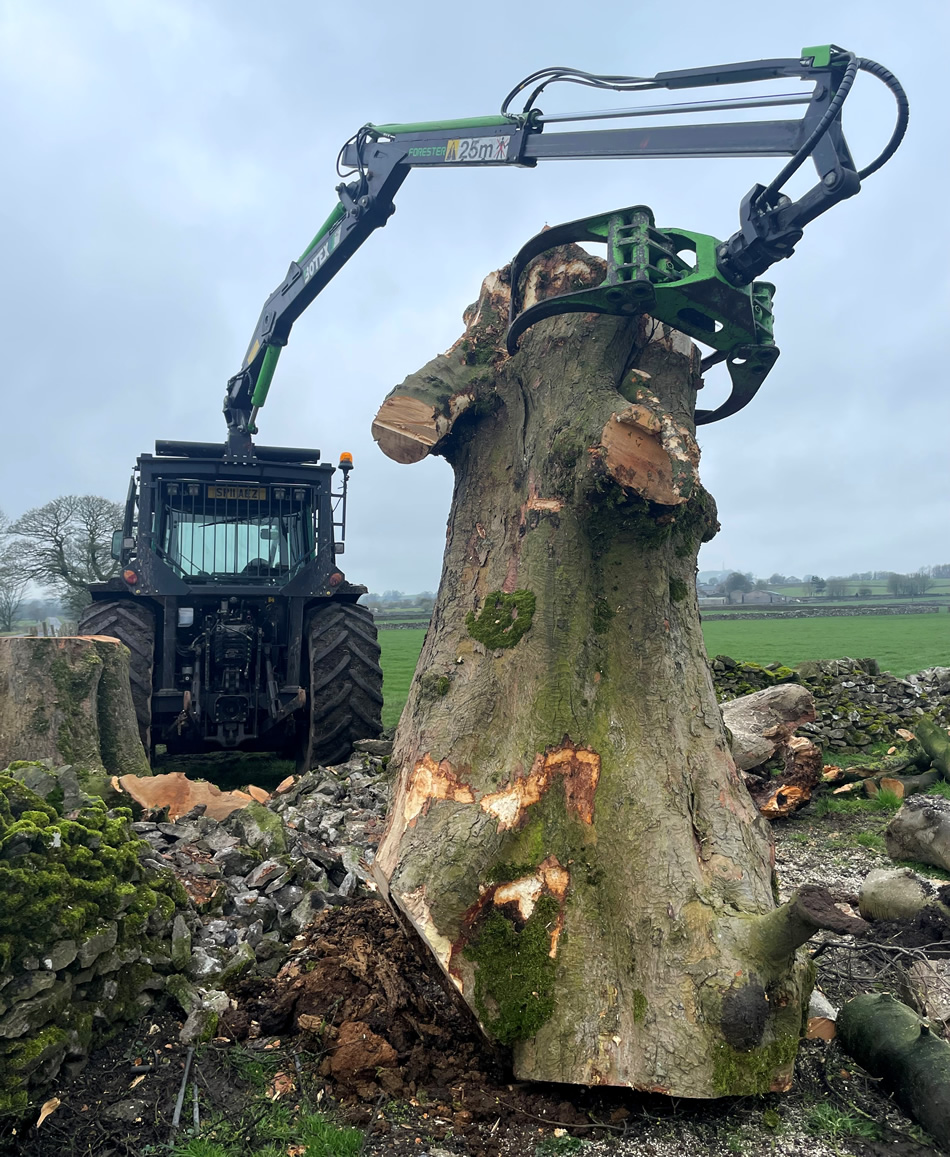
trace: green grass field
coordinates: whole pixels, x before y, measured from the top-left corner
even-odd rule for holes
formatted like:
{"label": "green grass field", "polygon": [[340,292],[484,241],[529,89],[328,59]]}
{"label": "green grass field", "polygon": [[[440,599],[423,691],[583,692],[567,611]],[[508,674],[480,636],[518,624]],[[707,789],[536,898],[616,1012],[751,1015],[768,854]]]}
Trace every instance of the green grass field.
{"label": "green grass field", "polygon": [[936,613],[923,615],[889,615],[848,616],[806,619],[713,621],[702,625],[709,655],[726,654],[736,659],[761,663],[780,662],[791,665],[810,659],[827,659],[845,656],[877,658],[882,669],[900,677],[932,665],[950,665],[950,614]]}
{"label": "green grass field", "polygon": [[[810,619],[713,621],[703,625],[708,654],[727,654],[736,659],[761,663],[780,662],[791,665],[810,659],[828,659],[848,656],[857,658],[872,657],[878,660],[882,669],[900,677],[933,665],[950,665],[950,613],[920,615],[827,617]],[[387,728],[396,724],[406,699],[425,633],[424,629],[380,630],[385,701],[382,721]]]}
{"label": "green grass field", "polygon": [[398,724],[400,714],[408,696],[408,691],[426,632],[422,629],[380,630],[378,636],[381,648],[381,663],[384,673],[384,702],[382,717],[384,729]]}

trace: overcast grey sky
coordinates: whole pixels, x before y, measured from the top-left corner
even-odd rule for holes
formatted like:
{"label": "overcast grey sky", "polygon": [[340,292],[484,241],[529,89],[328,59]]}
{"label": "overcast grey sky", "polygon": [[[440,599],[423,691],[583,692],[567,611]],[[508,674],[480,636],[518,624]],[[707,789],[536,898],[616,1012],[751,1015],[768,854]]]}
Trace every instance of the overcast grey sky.
{"label": "overcast grey sky", "polygon": [[[0,129],[7,163],[0,189],[4,243],[2,305],[6,323],[0,506],[13,516],[63,493],[99,493],[121,500],[134,459],[158,438],[224,439],[220,407],[226,381],[238,368],[263,302],[336,202],[334,162],[340,146],[361,124],[493,114],[507,91],[525,74],[552,63],[601,72],[633,74],[799,53],[802,46],[834,41],[895,71],[911,97],[911,127],[901,151],[858,195],[811,225],[792,260],[772,269],[780,360],[757,399],[739,415],[700,431],[703,481],[718,499],[723,531],[702,553],[701,567],[829,574],[950,562],[950,407],[944,327],[948,309],[946,68],[950,7],[942,0],[799,1],[779,6],[685,0],[670,4],[609,0],[583,6],[561,0],[474,6],[409,0],[341,5],[296,0],[0,0]],[[396,216],[364,246],[297,323],[261,418],[261,442],[318,445],[329,459],[353,451],[347,574],[376,590],[436,588],[452,474],[440,459],[399,467],[377,451],[368,431],[378,405],[392,387],[454,341],[481,281],[542,226],[638,202],[652,206],[659,223],[728,237],[736,228],[739,201],[753,183],[774,176],[782,161],[551,162],[534,170],[414,171],[398,196]],[[875,81],[861,77],[848,103],[844,125],[859,166],[876,154],[891,132],[894,102]],[[596,106],[597,95],[574,87],[544,100],[545,111]]]}

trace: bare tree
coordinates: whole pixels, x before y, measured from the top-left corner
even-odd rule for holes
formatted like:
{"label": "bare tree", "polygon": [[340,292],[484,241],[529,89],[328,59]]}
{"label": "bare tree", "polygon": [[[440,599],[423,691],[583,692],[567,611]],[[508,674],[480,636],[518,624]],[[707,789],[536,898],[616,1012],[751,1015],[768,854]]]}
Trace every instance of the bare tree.
{"label": "bare tree", "polygon": [[912,596],[922,595],[928,592],[934,585],[933,580],[927,569],[923,568],[918,571],[907,576],[910,581],[910,592]]}
{"label": "bare tree", "polygon": [[22,556],[22,551],[16,542],[11,540],[9,519],[0,510],[0,630],[8,632],[14,629],[17,614],[30,581],[29,575]]}
{"label": "bare tree", "polygon": [[118,564],[111,558],[111,539],[113,531],[122,525],[123,506],[102,497],[69,495],[58,498],[41,507],[29,510],[10,527],[10,533],[19,537],[26,571],[30,579],[61,594],[69,614],[76,616],[89,600],[87,589],[88,583],[105,581],[116,574]]}
{"label": "bare tree", "polygon": [[827,593],[829,598],[840,598],[846,596],[850,593],[850,584],[846,578],[839,576],[831,576],[827,581]]}
{"label": "bare tree", "polygon": [[[373,434],[388,457],[407,464],[440,454],[453,466],[455,484],[438,600],[392,753],[395,794],[373,867],[375,882],[417,931],[490,1037],[511,1048],[517,1079],[630,1086],[685,1097],[712,1097],[787,1088],[811,979],[806,958],[795,954],[808,925],[773,899],[770,836],[731,760],[705,656],[693,581],[698,547],[718,530],[714,503],[699,483],[692,423],[701,359],[689,339],[646,318],[556,317],[531,329],[513,358],[503,347],[510,293],[504,274],[489,275],[460,340],[394,389],[377,413]],[[554,293],[604,276],[592,257],[572,246],[540,260],[530,275]]]}

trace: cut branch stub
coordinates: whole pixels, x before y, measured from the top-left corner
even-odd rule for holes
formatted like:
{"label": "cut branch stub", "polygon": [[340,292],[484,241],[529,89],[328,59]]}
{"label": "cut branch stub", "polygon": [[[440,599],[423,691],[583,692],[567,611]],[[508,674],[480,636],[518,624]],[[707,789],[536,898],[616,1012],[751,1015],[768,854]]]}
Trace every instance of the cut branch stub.
{"label": "cut branch stub", "polygon": [[[658,399],[642,385],[635,389],[636,403],[611,416],[601,433],[601,451],[608,473],[621,485],[639,495],[659,504],[675,506],[687,501],[698,481],[699,449],[690,431],[665,412]],[[632,371],[630,378],[640,383],[648,376],[639,371]]]}
{"label": "cut branch stub", "polygon": [[500,273],[494,273],[485,279],[478,302],[466,312],[466,333],[444,354],[440,355],[389,395],[378,412],[372,426],[372,435],[387,456],[400,463],[411,464],[427,456],[450,435],[457,419],[475,404],[483,400],[492,387],[491,366],[508,357],[498,344],[505,330],[510,292]]}

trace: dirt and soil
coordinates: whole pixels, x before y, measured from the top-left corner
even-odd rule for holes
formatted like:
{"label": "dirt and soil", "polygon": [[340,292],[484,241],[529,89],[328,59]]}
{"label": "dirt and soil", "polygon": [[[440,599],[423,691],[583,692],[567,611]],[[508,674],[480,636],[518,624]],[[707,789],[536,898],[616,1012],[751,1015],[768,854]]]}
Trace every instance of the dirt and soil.
{"label": "dirt and soil", "polygon": [[[252,978],[236,985],[216,1038],[195,1051],[177,1132],[171,1126],[189,1050],[177,1041],[182,1017],[158,1011],[96,1053],[82,1074],[48,1093],[61,1102],[38,1128],[39,1105],[15,1133],[9,1121],[0,1127],[0,1152],[35,1157],[125,1157],[183,1152],[191,1135],[228,1145],[227,1153],[255,1155],[274,1141],[275,1121],[291,1122],[295,1114],[320,1109],[365,1133],[364,1154],[493,1157],[555,1157],[566,1154],[619,1157],[722,1154],[883,1157],[921,1157],[938,1151],[833,1041],[804,1041],[793,1090],[789,1094],[706,1102],[677,1101],[619,1090],[517,1083],[510,1078],[504,1054],[487,1045],[465,1011],[448,993],[441,977],[378,897],[366,896],[327,910],[293,942],[292,952],[275,979]],[[872,844],[889,817],[881,811],[818,815],[814,807],[775,825],[778,869],[783,894],[803,883],[821,881],[842,897],[854,896],[867,870],[890,863]],[[888,946],[859,950],[850,939],[825,933],[813,943],[820,986],[835,1004],[886,980],[894,956]],[[300,1147],[284,1143],[278,1151],[303,1157]]]}

